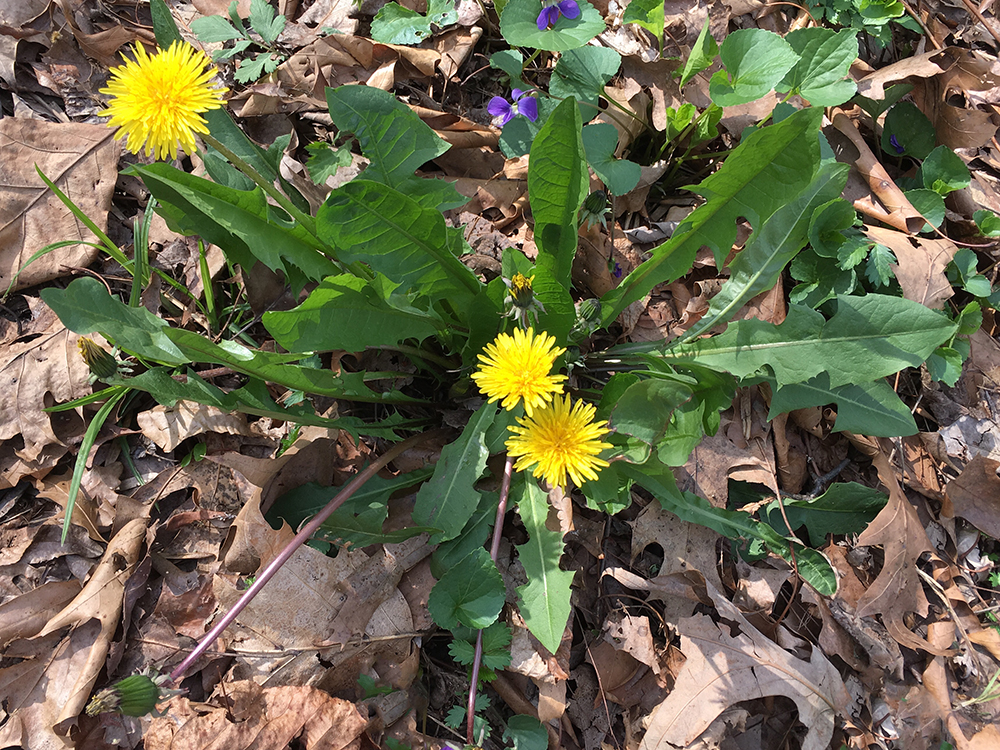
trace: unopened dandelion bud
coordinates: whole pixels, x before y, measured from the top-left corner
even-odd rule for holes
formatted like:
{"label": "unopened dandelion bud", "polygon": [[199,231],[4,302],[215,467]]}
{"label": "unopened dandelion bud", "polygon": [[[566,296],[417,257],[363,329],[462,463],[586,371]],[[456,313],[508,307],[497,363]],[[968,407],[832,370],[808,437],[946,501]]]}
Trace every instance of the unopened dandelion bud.
{"label": "unopened dandelion bud", "polygon": [[81,337],[78,341],[78,348],[90,371],[95,379],[106,380],[118,373],[118,363],[113,356],[89,338]]}
{"label": "unopened dandelion bud", "polygon": [[158,701],[162,698],[162,691],[155,679],[146,674],[128,676],[111,687],[100,691],[94,696],[88,705],[86,711],[91,716],[106,712],[115,712],[129,716],[142,716],[155,712]]}

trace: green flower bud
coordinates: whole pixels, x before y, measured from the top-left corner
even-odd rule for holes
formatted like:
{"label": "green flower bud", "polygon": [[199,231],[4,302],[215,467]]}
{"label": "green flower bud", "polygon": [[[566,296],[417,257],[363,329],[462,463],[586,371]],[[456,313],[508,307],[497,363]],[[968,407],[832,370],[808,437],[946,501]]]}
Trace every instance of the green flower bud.
{"label": "green flower bud", "polygon": [[588,323],[592,323],[600,320],[601,310],[601,304],[599,300],[595,298],[589,298],[583,300],[578,303],[578,314],[581,321]]}
{"label": "green flower bud", "polygon": [[118,373],[118,363],[115,358],[92,340],[82,336],[78,341],[78,348],[92,375],[95,379],[106,380]]}
{"label": "green flower bud", "polygon": [[155,712],[157,703],[163,697],[161,689],[155,680],[146,674],[128,676],[110,688],[99,691],[88,704],[86,711],[90,716],[112,711],[129,716],[142,716]]}

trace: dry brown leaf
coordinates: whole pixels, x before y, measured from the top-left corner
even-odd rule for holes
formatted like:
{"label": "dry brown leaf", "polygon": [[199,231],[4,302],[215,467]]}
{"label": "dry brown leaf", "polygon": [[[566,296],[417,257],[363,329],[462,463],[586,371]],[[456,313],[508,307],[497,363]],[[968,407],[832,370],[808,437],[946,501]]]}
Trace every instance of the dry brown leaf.
{"label": "dry brown leaf", "polygon": [[[394,544],[384,544],[382,551],[377,551],[349,576],[338,583],[338,598],[342,603],[329,631],[329,641],[340,646],[350,640],[358,638],[366,629],[378,609],[390,600],[402,601],[408,618],[409,609],[397,587],[404,573],[431,554],[433,547],[427,543],[427,534],[422,535]],[[407,627],[412,629],[412,618]],[[405,627],[399,632],[407,632]]]}
{"label": "dry brown leaf", "polygon": [[847,708],[849,697],[838,672],[818,648],[814,648],[809,661],[796,658],[767,638],[749,623],[740,611],[713,587],[707,586],[707,590],[723,620],[736,624],[741,632],[734,636],[730,624],[714,622],[709,616],[700,614],[680,621],[681,650],[687,658],[669,695],[650,715],[646,733],[639,750],[657,750],[669,742],[685,748],[705,731],[724,710],[741,701],[780,695],[786,696],[795,702],[801,723],[809,729],[802,745],[802,750],[822,750],[830,744],[836,715]]}
{"label": "dry brown leaf", "polygon": [[[94,237],[44,184],[35,169],[36,165],[101,229],[106,229],[108,213],[117,176],[116,168],[121,144],[113,138],[115,132],[106,126],[4,118],[0,122],[0,150],[5,154],[0,166],[0,190],[7,196],[0,203],[0,287],[5,288],[36,251],[53,242],[67,240],[95,241]],[[67,267],[86,267],[96,258],[98,250],[85,245],[72,245],[55,250],[32,262],[18,277],[15,289],[31,286],[65,275]]]}
{"label": "dry brown leaf", "polygon": [[623,706],[631,705],[634,694],[634,682],[647,668],[627,652],[617,649],[605,639],[587,648],[586,659],[596,670],[604,697]]}
{"label": "dry brown leaf", "polygon": [[610,614],[605,622],[604,638],[617,649],[627,652],[638,661],[644,663],[653,670],[654,674],[660,675],[661,667],[659,656],[654,645],[648,616],[635,616],[621,611],[617,611]]}
{"label": "dry brown leaf", "polygon": [[0,532],[0,566],[7,566],[19,561],[24,553],[33,542],[33,529],[27,526],[23,526],[15,528],[7,525]]}
{"label": "dry brown leaf", "polygon": [[[80,486],[81,490],[78,494],[73,506],[72,523],[85,528],[92,539],[101,542],[107,542],[99,530],[98,508],[95,499],[94,486],[100,478],[98,473],[91,469],[85,471]],[[50,475],[36,483],[39,497],[44,497],[62,506],[64,513],[69,503],[69,490],[72,480],[72,471],[68,471],[57,476]]]}
{"label": "dry brown leaf", "polygon": [[26,593],[4,602],[0,607],[0,648],[16,638],[29,638],[35,636],[53,616],[63,609],[81,590],[80,582],[73,580],[68,581],[50,581]]}
{"label": "dry brown leaf", "polygon": [[[987,90],[997,85],[997,78],[991,71],[992,62],[972,50],[950,48],[954,63],[939,76],[923,80],[913,93],[915,104],[927,115],[934,127],[938,142],[951,148],[977,148],[988,144],[996,132],[998,127],[992,122],[992,112],[975,109],[975,98],[970,96],[968,92]],[[964,97],[966,106],[956,106]]]}
{"label": "dry brown leaf", "polygon": [[[641,61],[633,55],[623,58],[621,75],[630,82],[634,82],[650,91],[653,99],[652,124],[658,131],[666,130],[666,107],[677,109],[684,101],[678,88],[676,80],[671,74],[680,66],[678,61],[662,60],[654,63]],[[626,145],[630,139],[621,138]]]}
{"label": "dry brown leaf", "polygon": [[433,50],[413,48],[403,46],[379,44],[363,37],[335,34],[321,38],[294,54],[278,68],[276,75],[278,83],[298,100],[309,102],[313,109],[326,111],[325,87],[335,87],[345,84],[365,82],[386,63],[396,62],[395,78],[399,80],[433,76],[441,55]]}
{"label": "dry brown leaf", "polygon": [[909,78],[927,78],[939,75],[955,64],[955,54],[965,52],[957,48],[947,48],[909,57],[884,67],[860,80],[858,84],[858,94],[876,100],[884,98],[884,88]]}
{"label": "dry brown leaf", "polygon": [[945,269],[959,248],[949,240],[937,240],[915,237],[884,227],[867,226],[864,231],[870,239],[891,249],[898,260],[898,265],[891,266],[906,298],[934,309],[943,309],[944,302],[955,293],[945,274]]}
{"label": "dry brown leaf", "polygon": [[[195,8],[202,16],[219,15],[226,17],[229,5],[231,0],[192,0],[192,4]],[[245,19],[249,17],[250,7],[250,0],[237,0],[237,12],[240,17]]]}
{"label": "dry brown leaf", "polygon": [[942,100],[930,111],[938,142],[953,149],[970,148],[974,149],[988,144],[997,132],[997,126],[993,121],[993,113],[970,108],[956,107]]}
{"label": "dry brown leaf", "polygon": [[226,683],[225,694],[232,707],[210,708],[209,712],[203,713],[185,698],[177,698],[170,704],[168,716],[154,720],[144,739],[146,750],[207,750],[211,748],[225,748],[229,750],[283,750],[291,744],[307,750],[358,750],[362,745],[363,735],[368,719],[353,703],[334,697],[313,687],[260,687],[249,681]]}
{"label": "dry brown leaf", "polygon": [[0,3],[0,23],[17,28],[27,24],[45,12],[50,4],[50,0],[19,0],[15,2],[6,2]]}
{"label": "dry brown leaf", "polygon": [[[41,411],[46,405],[68,401],[91,393],[88,368],[77,350],[78,335],[70,331],[53,316],[49,327],[27,341],[17,341],[0,351],[0,375],[5,385],[0,391],[0,441],[6,441],[22,461],[33,462],[41,473],[55,465],[68,449],[64,439],[73,435],[83,435],[84,424],[73,411],[51,415]],[[20,436],[24,446],[18,449],[14,440]],[[4,476],[0,473],[0,486],[9,486]]]}
{"label": "dry brown leaf", "polygon": [[972,348],[966,366],[980,372],[995,385],[1000,384],[1000,343],[980,327],[969,339]]}
{"label": "dry brown leaf", "polygon": [[940,502],[943,498],[941,479],[939,473],[939,464],[933,457],[924,443],[924,436],[918,435],[903,437],[902,442],[905,472],[904,479],[907,486],[925,496]]}
{"label": "dry brown leaf", "polygon": [[298,19],[299,24],[313,26],[318,29],[328,27],[334,29],[336,33],[352,35],[357,31],[358,20],[350,17],[357,6],[355,0],[317,0]]}
{"label": "dry brown leaf", "polygon": [[107,67],[117,66],[120,62],[116,55],[120,48],[136,40],[138,36],[135,32],[122,25],[116,24],[106,29],[92,33],[87,33],[74,23],[70,23],[70,27],[73,35],[81,51],[91,58],[97,60]]}
{"label": "dry brown leaf", "polygon": [[237,453],[208,456],[210,460],[234,470],[251,484],[262,489],[261,506],[265,513],[277,497],[307,482],[315,482],[324,486],[333,486],[345,483],[352,471],[358,469],[364,458],[359,449],[346,431],[310,426],[302,429],[299,437],[291,447],[276,458],[256,458]]}
{"label": "dry brown leaf", "polygon": [[772,452],[770,440],[757,440],[753,435],[749,446],[741,447],[728,438],[723,428],[715,436],[707,437],[695,448],[686,464],[677,471],[677,478],[683,489],[692,491],[707,499],[713,506],[725,508],[728,501],[728,484],[730,479],[763,484],[777,492],[773,455],[764,454]]}
{"label": "dry brown leaf", "polygon": [[19,747],[34,750],[66,750],[69,745],[67,734],[70,724],[75,720],[75,713],[67,719],[63,706],[79,689],[79,677],[91,660],[91,649],[101,641],[101,622],[90,620],[71,631],[67,637],[54,634],[44,638],[16,641],[5,649],[4,656],[11,659],[22,658],[21,662],[0,670],[0,701],[8,715],[6,723],[0,729],[0,747]]}
{"label": "dry brown leaf", "polygon": [[884,549],[884,564],[878,576],[858,602],[857,615],[861,617],[881,614],[887,630],[899,643],[913,649],[922,649],[936,655],[939,650],[912,632],[904,623],[903,618],[911,611],[925,617],[928,612],[928,603],[916,570],[917,559],[924,553],[933,550],[915,509],[906,497],[885,454],[880,449],[872,457],[880,479],[889,491],[889,501],[858,539],[858,546],[882,545]]}
{"label": "dry brown leaf", "polygon": [[994,538],[1000,538],[1000,479],[997,475],[1000,462],[981,456],[975,456],[958,476],[946,486],[945,492],[950,505],[942,508],[942,515],[963,517],[981,531]]}
{"label": "dry brown leaf", "polygon": [[236,435],[246,435],[251,434],[244,415],[225,412],[213,406],[182,400],[171,408],[160,405],[138,414],[137,421],[143,434],[165,452],[171,452],[182,442],[188,438],[205,433],[213,432]]}
{"label": "dry brown leaf", "polygon": [[103,546],[96,544],[81,527],[72,525],[64,543],[61,538],[61,526],[51,521],[47,523],[28,525],[29,533],[32,537],[30,546],[19,554],[18,563],[30,566],[40,566],[70,556],[79,556],[87,562],[83,567],[100,557],[103,551]]}
{"label": "dry brown leaf", "polygon": [[470,28],[457,27],[434,35],[433,42],[436,49],[441,55],[439,68],[446,79],[452,78],[468,58],[483,33],[482,28],[477,26]]}
{"label": "dry brown leaf", "polygon": [[[145,534],[145,521],[136,520],[128,524],[111,541],[102,559],[81,591],[59,612],[53,616],[34,639],[15,642],[6,654],[32,657],[0,673],[0,682],[3,692],[0,696],[12,717],[0,732],[0,747],[19,743],[30,748],[64,748],[64,740],[85,704],[97,678],[104,667],[112,637],[121,619],[125,583],[134,569]],[[62,636],[58,631],[68,626],[73,626],[68,636]],[[19,732],[31,736],[29,741],[17,740]]]}
{"label": "dry brown leaf", "polygon": [[[313,650],[296,662],[297,678],[322,679],[321,686],[335,692],[349,687],[380,658],[400,665],[411,653],[408,639],[379,641],[375,646],[358,646],[361,636],[387,637],[413,632],[413,621],[405,599],[397,587],[403,572],[432,551],[425,541],[414,539],[400,545],[386,545],[386,549],[371,556],[363,552],[343,550],[333,559],[310,547],[300,547],[241,614],[225,638],[241,641],[241,651],[273,653],[276,644],[285,649]],[[228,569],[248,573],[257,572],[285,547],[293,535],[286,523],[281,530],[273,530],[260,513],[258,490],[248,501],[233,524],[235,533],[224,558]],[[223,609],[230,609],[242,592],[227,579],[216,576],[213,591]],[[288,659],[277,656],[270,661],[258,657],[247,659],[249,672],[265,676]],[[335,643],[325,654],[326,667],[317,660],[315,648]]]}
{"label": "dry brown leaf", "polygon": [[533,681],[539,690],[538,703],[538,719],[544,724],[560,720],[566,709],[566,696],[567,684],[565,679],[554,680],[533,678]]}
{"label": "dry brown leaf", "polygon": [[146,533],[146,520],[134,519],[109,541],[107,549],[82,590],[61,612],[52,618],[40,632],[39,637],[53,633],[67,626],[80,626],[95,618],[102,624],[95,642],[89,651],[87,662],[77,675],[77,687],[66,700],[60,715],[60,721],[76,717],[82,709],[98,676],[103,668],[108,648],[121,618],[125,583],[135,568]]}
{"label": "dry brown leaf", "polygon": [[[698,570],[710,583],[718,588],[722,586],[718,571],[716,544],[721,535],[704,526],[683,521],[674,514],[660,508],[658,503],[652,502],[641,511],[632,525],[631,557],[633,562],[648,544],[658,543],[665,553],[658,577]],[[688,616],[693,613],[694,602],[673,597],[666,600],[670,613],[681,616]],[[667,616],[668,621],[678,618]]]}

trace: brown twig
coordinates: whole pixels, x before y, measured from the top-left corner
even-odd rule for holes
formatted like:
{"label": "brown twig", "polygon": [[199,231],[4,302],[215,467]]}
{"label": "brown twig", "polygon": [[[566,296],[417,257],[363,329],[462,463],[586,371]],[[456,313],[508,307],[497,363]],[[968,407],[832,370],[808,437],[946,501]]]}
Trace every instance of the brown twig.
{"label": "brown twig", "polygon": [[177,683],[202,654],[208,650],[243,610],[302,544],[309,540],[332,513],[389,463],[407,449],[437,434],[441,430],[436,430],[410,437],[394,446],[364,469],[350,482],[307,524],[299,531],[293,539],[266,567],[253,584],[211,630],[200,639],[197,645],[185,659],[171,672],[167,686]]}
{"label": "brown twig", "polygon": [[1000,44],[1000,35],[987,23],[985,18],[979,10],[975,3],[970,0],[963,0],[963,2],[969,11],[983,26],[994,38]]}

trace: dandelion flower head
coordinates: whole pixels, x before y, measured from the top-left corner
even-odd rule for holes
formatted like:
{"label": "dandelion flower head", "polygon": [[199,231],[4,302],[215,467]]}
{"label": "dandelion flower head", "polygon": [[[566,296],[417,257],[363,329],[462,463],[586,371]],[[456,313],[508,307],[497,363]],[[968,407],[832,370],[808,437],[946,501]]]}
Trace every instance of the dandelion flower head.
{"label": "dandelion flower head", "polygon": [[183,42],[175,41],[168,49],[150,56],[141,44],[134,47],[135,58],[112,70],[108,85],[100,92],[111,97],[108,108],[98,114],[110,117],[109,126],[121,128],[115,138],[126,138],[126,150],[139,154],[145,145],[146,153],[160,159],[177,156],[179,143],[189,155],[196,150],[195,133],[208,133],[202,113],[222,106],[225,89],[211,85],[215,71],[206,55]]}
{"label": "dandelion flower head", "polygon": [[519,321],[523,328],[529,328],[531,318],[537,319],[537,311],[545,312],[544,306],[534,295],[532,285],[534,275],[527,277],[519,272],[513,275],[511,279],[503,278],[503,281],[510,293],[505,297],[504,304],[512,306],[507,315]]}
{"label": "dandelion flower head", "polygon": [[502,399],[501,404],[506,410],[512,410],[523,398],[525,411],[528,415],[561,392],[566,376],[558,374],[550,374],[556,358],[565,352],[564,348],[555,347],[556,339],[543,332],[536,336],[531,327],[526,330],[515,329],[512,335],[501,333],[479,356],[480,363],[478,371],[472,374],[479,388],[492,402]]}
{"label": "dandelion flower head", "polygon": [[606,421],[594,421],[596,410],[592,404],[581,401],[572,404],[569,395],[555,397],[551,403],[536,411],[533,416],[518,419],[520,426],[508,427],[512,435],[506,442],[508,455],[518,458],[514,466],[519,472],[534,466],[533,475],[544,479],[551,485],[565,488],[568,475],[576,485],[598,478],[597,469],[609,466],[608,462],[598,457],[600,451],[613,447],[601,439],[609,432]]}

